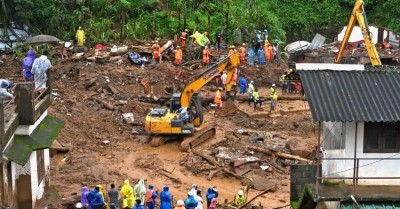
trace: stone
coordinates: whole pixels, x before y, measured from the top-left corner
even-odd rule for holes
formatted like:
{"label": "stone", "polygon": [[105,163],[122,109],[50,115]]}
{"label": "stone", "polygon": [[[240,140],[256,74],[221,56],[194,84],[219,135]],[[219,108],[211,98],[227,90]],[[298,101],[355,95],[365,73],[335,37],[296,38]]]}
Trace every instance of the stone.
{"label": "stone", "polygon": [[285,147],[291,151],[292,155],[296,155],[300,157],[305,158],[309,157],[311,155],[311,151],[309,147],[308,148],[305,144],[301,144],[301,141],[296,139],[292,139],[288,140],[285,146]]}
{"label": "stone", "polygon": [[131,125],[132,124],[135,122],[133,113],[123,113],[122,115],[124,119],[124,120],[126,123]]}

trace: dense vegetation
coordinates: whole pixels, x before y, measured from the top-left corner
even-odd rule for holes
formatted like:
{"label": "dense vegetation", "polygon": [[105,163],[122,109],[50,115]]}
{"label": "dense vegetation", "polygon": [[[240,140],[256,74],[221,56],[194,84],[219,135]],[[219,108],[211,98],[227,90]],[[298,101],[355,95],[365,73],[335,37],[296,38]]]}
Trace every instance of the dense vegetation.
{"label": "dense vegetation", "polygon": [[[319,33],[332,40],[342,26],[346,25],[355,0],[204,0],[48,0],[44,1],[38,0],[1,0],[0,23],[7,24],[8,20],[23,22],[28,21],[37,29],[43,33],[55,35],[65,40],[72,39],[78,26],[82,25],[93,42],[110,41],[119,41],[127,39],[149,39],[158,37],[169,38],[186,28],[191,30],[208,31],[213,39],[216,31],[223,31],[224,39],[231,41],[234,28],[238,27],[245,28],[251,33],[254,29],[262,30],[266,28],[270,31],[270,39],[286,42],[298,40],[306,40],[310,41],[315,34]],[[400,11],[398,7],[398,0],[365,0],[366,8],[369,23],[393,29],[400,33]]]}

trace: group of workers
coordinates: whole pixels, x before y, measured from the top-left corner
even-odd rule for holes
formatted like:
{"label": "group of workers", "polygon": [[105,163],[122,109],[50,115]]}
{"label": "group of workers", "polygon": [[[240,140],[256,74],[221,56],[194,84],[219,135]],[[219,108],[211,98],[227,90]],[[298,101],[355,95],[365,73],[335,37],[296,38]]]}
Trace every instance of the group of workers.
{"label": "group of workers", "polygon": [[[111,188],[107,192],[105,196],[103,185],[96,185],[90,192],[87,186],[82,187],[81,197],[81,201],[74,205],[74,209],[79,209],[83,208],[88,209],[146,209],[154,209],[156,206],[156,200],[159,199],[159,209],[204,209],[204,201],[200,190],[196,184],[193,183],[187,194],[186,199],[179,199],[175,202],[168,185],[165,185],[159,194],[151,183],[146,189],[146,179],[140,179],[135,186],[131,187],[129,180],[125,180],[123,185],[119,191],[115,188],[115,184],[111,184]],[[217,209],[218,190],[215,186],[213,187],[209,187],[205,195],[206,205],[206,209]],[[234,205],[239,206],[245,204],[246,199],[243,190],[240,188],[234,198]],[[104,198],[107,197],[108,201]]]}

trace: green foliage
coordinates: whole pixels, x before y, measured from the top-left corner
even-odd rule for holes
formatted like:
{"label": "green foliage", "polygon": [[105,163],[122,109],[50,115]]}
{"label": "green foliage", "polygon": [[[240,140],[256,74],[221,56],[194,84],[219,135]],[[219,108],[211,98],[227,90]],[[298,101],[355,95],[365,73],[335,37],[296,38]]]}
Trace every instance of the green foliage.
{"label": "green foliage", "polygon": [[[0,23],[8,17],[16,18],[29,21],[32,25],[43,33],[54,35],[64,40],[74,39],[77,26],[83,26],[88,36],[90,30],[90,40],[96,42],[104,42],[128,39],[136,39],[171,38],[185,28],[202,32],[208,30],[211,40],[214,40],[214,34],[219,31],[223,31],[227,42],[232,42],[233,30],[238,27],[246,28],[250,34],[255,30],[269,29],[270,33],[269,38],[282,45],[286,42],[301,40],[311,41],[316,33],[323,35],[331,42],[341,27],[347,24],[350,13],[354,5],[354,0],[221,0],[88,0],[49,0],[43,1],[21,0],[0,0]],[[398,7],[398,0],[387,0],[383,2],[376,0],[364,0],[369,23],[382,26],[388,27],[400,32],[400,11]]]}

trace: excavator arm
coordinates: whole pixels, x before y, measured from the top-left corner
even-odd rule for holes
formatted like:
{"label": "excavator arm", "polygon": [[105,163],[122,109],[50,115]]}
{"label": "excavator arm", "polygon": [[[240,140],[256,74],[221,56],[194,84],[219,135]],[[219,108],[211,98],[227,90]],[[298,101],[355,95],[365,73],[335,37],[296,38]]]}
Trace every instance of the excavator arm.
{"label": "excavator arm", "polygon": [[381,61],[378,53],[374,43],[373,42],[371,34],[368,27],[368,24],[364,9],[364,4],[363,0],[356,0],[355,3],[354,7],[350,16],[350,17],[345,34],[338,54],[335,61],[336,63],[340,63],[341,59],[342,59],[343,53],[348,43],[351,34],[357,20],[362,32],[367,50],[370,59],[373,66],[377,66],[381,65]]}
{"label": "excavator arm", "polygon": [[236,68],[240,62],[239,55],[236,53],[232,55],[211,66],[202,72],[198,75],[187,85],[185,87],[181,94],[181,107],[189,107],[192,96],[205,85],[215,77],[225,70],[227,71],[227,82],[226,86],[228,92],[230,91],[233,83],[233,76]]}

